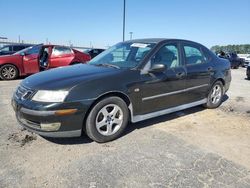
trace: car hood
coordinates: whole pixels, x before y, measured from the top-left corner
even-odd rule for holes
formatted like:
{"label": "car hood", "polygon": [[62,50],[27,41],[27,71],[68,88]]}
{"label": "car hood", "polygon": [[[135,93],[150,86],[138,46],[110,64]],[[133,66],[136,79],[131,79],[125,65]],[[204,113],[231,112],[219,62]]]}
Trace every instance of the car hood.
{"label": "car hood", "polygon": [[38,73],[27,78],[22,81],[21,85],[22,85],[33,90],[68,90],[73,87],[80,83],[86,82],[97,79],[101,77],[117,73],[117,72],[121,71],[120,69],[116,69],[111,67],[104,67],[85,64],[78,64],[72,66],[57,68],[42,72]]}

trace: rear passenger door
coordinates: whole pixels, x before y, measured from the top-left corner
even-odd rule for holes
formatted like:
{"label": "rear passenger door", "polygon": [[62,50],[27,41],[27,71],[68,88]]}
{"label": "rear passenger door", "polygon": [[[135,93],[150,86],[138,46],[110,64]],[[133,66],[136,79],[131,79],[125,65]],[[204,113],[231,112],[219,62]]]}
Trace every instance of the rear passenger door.
{"label": "rear passenger door", "polygon": [[212,64],[209,60],[204,54],[202,50],[202,47],[198,45],[190,43],[184,43],[183,46],[183,54],[185,62],[187,73],[187,85],[186,83],[187,89],[187,95],[190,101],[188,102],[193,102],[201,100],[207,97],[208,92],[210,84],[211,76],[213,73],[213,68]]}
{"label": "rear passenger door", "polygon": [[74,52],[70,49],[72,48],[60,46],[55,46],[52,51],[52,54],[50,60],[49,68],[53,68],[62,66],[66,66],[69,65],[74,58]]}

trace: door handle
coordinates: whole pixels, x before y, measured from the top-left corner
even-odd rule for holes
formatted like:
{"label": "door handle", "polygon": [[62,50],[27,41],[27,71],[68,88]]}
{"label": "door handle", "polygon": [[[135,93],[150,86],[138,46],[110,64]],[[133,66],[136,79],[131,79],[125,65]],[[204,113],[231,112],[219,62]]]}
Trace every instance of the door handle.
{"label": "door handle", "polygon": [[178,78],[181,78],[185,76],[185,73],[184,72],[180,72],[176,74],[177,79]]}
{"label": "door handle", "polygon": [[207,69],[208,71],[212,71],[214,69],[212,67],[208,67]]}

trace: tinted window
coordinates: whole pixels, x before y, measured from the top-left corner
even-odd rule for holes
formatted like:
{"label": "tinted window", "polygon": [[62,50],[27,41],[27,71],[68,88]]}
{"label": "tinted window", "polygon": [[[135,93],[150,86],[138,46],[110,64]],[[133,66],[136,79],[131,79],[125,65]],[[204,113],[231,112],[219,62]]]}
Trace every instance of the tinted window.
{"label": "tinted window", "polygon": [[41,48],[40,44],[39,46],[36,46],[32,47],[26,51],[25,52],[26,55],[37,54],[39,54]]}
{"label": "tinted window", "polygon": [[189,65],[204,63],[205,61],[205,59],[200,49],[196,47],[185,45],[187,46],[184,46],[185,57],[186,59],[186,64]]}
{"label": "tinted window", "polygon": [[203,48],[202,49],[204,56],[204,57],[206,61],[210,61],[212,58],[211,51],[207,50],[209,49]]}
{"label": "tinted window", "polygon": [[11,49],[8,45],[7,47],[2,47],[4,48],[0,49],[0,52],[7,52],[11,51]]}
{"label": "tinted window", "polygon": [[19,51],[27,47],[21,46],[13,46],[13,51]]}
{"label": "tinted window", "polygon": [[53,50],[52,55],[57,56],[59,55],[70,54],[72,53],[71,49],[67,47],[61,47],[57,46],[53,48]]}
{"label": "tinted window", "polygon": [[176,45],[170,44],[161,48],[156,54],[153,59],[152,63],[157,64],[163,64],[168,68],[172,68],[179,67],[181,65],[180,63],[178,49]]}

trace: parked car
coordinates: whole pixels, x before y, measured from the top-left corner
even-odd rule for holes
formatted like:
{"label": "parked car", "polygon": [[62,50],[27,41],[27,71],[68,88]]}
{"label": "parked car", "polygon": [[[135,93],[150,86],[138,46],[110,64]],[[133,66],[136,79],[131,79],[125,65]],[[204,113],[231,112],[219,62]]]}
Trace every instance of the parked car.
{"label": "parked car", "polygon": [[244,64],[244,59],[238,57],[236,53],[228,53],[226,58],[230,61],[231,64],[231,68],[235,68],[236,69],[240,67],[238,66],[243,66]]}
{"label": "parked car", "polygon": [[33,74],[41,71],[49,69],[58,67],[71,65],[79,63],[85,63],[91,59],[89,55],[70,48],[69,47],[53,45],[44,45],[40,44],[42,45],[38,45],[30,47],[15,53],[16,54],[5,56],[0,56],[0,78],[6,80],[12,80],[20,76]]}
{"label": "parked car", "polygon": [[84,52],[89,54],[91,57],[92,58],[96,57],[98,55],[104,51],[105,51],[105,49],[101,49],[93,48],[92,49],[88,49],[84,50]]}
{"label": "parked car", "polygon": [[249,65],[250,61],[250,55],[245,58],[245,62],[244,66],[247,67]]}
{"label": "parked car", "polygon": [[33,45],[28,44],[16,44],[14,45],[6,45],[1,48],[0,49],[0,56],[3,55],[9,55],[13,54],[18,51],[22,50]]}
{"label": "parked car", "polygon": [[250,62],[247,67],[246,74],[248,79],[250,80]]}
{"label": "parked car", "polygon": [[217,108],[222,102],[223,95],[229,88],[231,78],[230,61],[219,58],[204,46],[194,42],[184,40],[170,39],[143,39],[141,40],[133,40],[119,43],[91,60],[88,64],[78,65],[50,70],[33,75],[23,80],[15,92],[12,99],[12,105],[15,111],[18,122],[28,130],[37,133],[46,137],[67,137],[80,136],[84,130],[91,139],[97,142],[107,142],[117,138],[121,135],[129,122],[137,122],[199,105],[203,105],[209,108]]}

